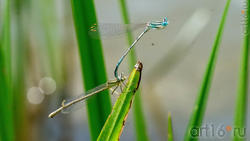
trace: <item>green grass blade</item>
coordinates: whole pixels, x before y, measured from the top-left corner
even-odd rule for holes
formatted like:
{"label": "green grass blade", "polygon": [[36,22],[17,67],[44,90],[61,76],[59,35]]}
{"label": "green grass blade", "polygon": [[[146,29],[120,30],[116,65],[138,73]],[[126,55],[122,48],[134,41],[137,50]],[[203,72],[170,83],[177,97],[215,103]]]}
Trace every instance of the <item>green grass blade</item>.
{"label": "green grass blade", "polygon": [[147,127],[145,123],[145,120],[143,112],[142,104],[140,94],[141,93],[140,89],[136,92],[135,96],[134,105],[133,107],[134,121],[136,131],[136,135],[137,141],[148,141],[149,139],[147,133],[147,128],[145,127]]}
{"label": "green grass blade", "polygon": [[192,129],[197,128],[198,128],[201,126],[204,115],[206,108],[206,104],[208,99],[209,91],[216,62],[217,55],[219,50],[219,47],[222,36],[227,15],[230,3],[230,0],[228,0],[225,7],[220,24],[213,46],[212,51],[210,55],[209,61],[207,65],[206,71],[204,75],[203,80],[201,84],[201,88],[198,95],[189,123],[188,127],[187,128],[185,137],[185,141],[198,140],[198,137],[195,135],[191,136]]}
{"label": "green grass blade", "polygon": [[173,141],[174,140],[173,137],[173,132],[172,121],[172,117],[170,111],[168,114],[168,141]]}
{"label": "green grass blade", "polygon": [[249,17],[250,15],[250,0],[245,1],[247,5],[246,10],[248,10],[244,13],[248,14],[245,16],[244,35],[242,50],[240,69],[239,75],[238,90],[236,102],[236,106],[234,120],[234,125],[233,140],[236,141],[241,141],[245,140],[244,136],[243,136],[246,129],[247,108],[247,103],[248,75],[248,69],[249,49],[249,37],[250,29],[249,25],[250,21]]}
{"label": "green grass blade", "polygon": [[1,2],[0,3],[5,5],[3,6],[4,10],[0,12],[4,12],[2,21],[4,21],[3,24],[2,31],[0,35],[0,114],[1,112],[0,121],[0,140],[3,141],[13,141],[14,139],[13,117],[12,102],[13,98],[11,88],[11,78],[12,80],[11,73],[11,49],[10,42],[11,38],[10,33],[10,0],[6,0]]}
{"label": "green grass blade", "polygon": [[37,8],[37,12],[40,16],[42,30],[40,31],[43,35],[42,38],[44,38],[45,47],[42,47],[40,50],[46,54],[48,55],[44,56],[43,56],[42,60],[48,61],[43,64],[48,64],[48,68],[46,74],[54,78],[57,83],[58,83],[58,87],[60,85],[62,72],[59,63],[62,57],[60,56],[61,54],[61,50],[59,43],[60,37],[56,36],[57,35],[59,30],[56,19],[56,11],[55,6],[56,8],[56,3],[55,1],[47,0],[36,1]]}
{"label": "green grass blade", "polygon": [[27,125],[26,106],[25,80],[26,76],[25,71],[25,64],[28,64],[25,60],[26,50],[26,46],[25,41],[27,41],[27,36],[25,36],[26,31],[24,27],[24,24],[22,24],[24,21],[22,17],[22,11],[25,4],[27,4],[27,1],[23,0],[25,1],[13,0],[15,1],[12,1],[15,7],[13,10],[16,16],[15,17],[16,21],[14,24],[16,30],[15,31],[16,44],[13,47],[14,50],[16,50],[13,54],[13,56],[15,56],[13,60],[13,95],[13,106],[14,118],[15,138],[19,140],[20,141],[24,141],[28,139],[27,134]]}
{"label": "green grass blade", "polygon": [[123,128],[131,106],[133,99],[134,96],[139,86],[141,77],[142,64],[139,62],[138,62],[133,70],[130,75],[128,79],[128,81],[122,93],[117,100],[114,106],[113,107],[112,113],[109,116],[98,138],[98,141],[115,141],[119,140]]}
{"label": "green grass blade", "polygon": [[[106,82],[107,80],[104,62],[102,51],[101,43],[100,39],[96,38],[90,38],[88,34],[89,29],[93,24],[97,23],[94,5],[93,0],[72,0],[72,7],[73,15],[78,42],[80,58],[81,62],[83,78],[86,91],[98,85]],[[88,100],[87,103],[88,116],[91,138],[93,141],[96,140],[107,118],[111,111],[111,101],[108,92],[109,91],[105,91],[100,94]]]}
{"label": "green grass blade", "polygon": [[[133,112],[134,112],[134,121],[136,132],[136,136],[138,141],[145,141],[149,140],[147,134],[145,121],[143,113],[142,104],[140,95],[141,91],[139,90],[138,90],[135,96]],[[123,19],[124,23],[125,24],[129,24],[130,22],[129,18],[126,4],[125,0],[119,0]],[[134,69],[133,68],[133,64],[135,64],[136,60],[136,56],[135,49],[132,49],[129,56],[129,62],[130,70]],[[127,38],[129,46],[133,43],[133,39],[134,39],[131,31],[129,29],[127,32]]]}

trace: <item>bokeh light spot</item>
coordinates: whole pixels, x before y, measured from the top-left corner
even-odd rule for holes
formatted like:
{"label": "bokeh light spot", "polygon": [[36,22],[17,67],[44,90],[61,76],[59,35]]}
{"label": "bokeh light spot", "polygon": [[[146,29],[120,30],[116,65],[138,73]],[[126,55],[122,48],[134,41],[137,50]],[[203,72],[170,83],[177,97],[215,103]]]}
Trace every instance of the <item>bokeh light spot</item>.
{"label": "bokeh light spot", "polygon": [[28,101],[32,104],[41,104],[44,99],[45,96],[42,92],[39,87],[32,87],[28,90],[27,97]]}
{"label": "bokeh light spot", "polygon": [[56,88],[56,84],[55,80],[50,77],[45,77],[41,79],[39,83],[39,86],[44,93],[48,95],[53,93],[54,91],[55,93]]}

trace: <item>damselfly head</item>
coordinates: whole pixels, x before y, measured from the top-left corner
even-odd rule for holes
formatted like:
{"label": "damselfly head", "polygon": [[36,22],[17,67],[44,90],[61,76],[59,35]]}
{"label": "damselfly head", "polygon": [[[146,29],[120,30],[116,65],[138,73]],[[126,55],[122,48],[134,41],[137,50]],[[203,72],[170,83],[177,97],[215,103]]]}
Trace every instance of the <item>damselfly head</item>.
{"label": "damselfly head", "polygon": [[162,26],[164,26],[164,27],[168,25],[168,18],[166,17],[163,19]]}

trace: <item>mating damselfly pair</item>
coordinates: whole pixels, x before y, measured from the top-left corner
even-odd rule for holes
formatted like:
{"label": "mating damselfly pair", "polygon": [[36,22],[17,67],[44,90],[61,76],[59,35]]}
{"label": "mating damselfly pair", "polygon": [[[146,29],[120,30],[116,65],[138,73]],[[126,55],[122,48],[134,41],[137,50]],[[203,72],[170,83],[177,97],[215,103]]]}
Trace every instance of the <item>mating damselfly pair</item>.
{"label": "mating damselfly pair", "polygon": [[[121,75],[118,75],[118,69],[120,65],[129,52],[143,36],[144,35],[150,30],[153,29],[163,29],[168,26],[168,20],[166,16],[162,21],[160,21],[148,22],[145,26],[144,30],[143,31],[135,40],[131,45],[125,52],[121,57],[118,62],[115,68],[114,72],[115,80],[107,81],[107,82],[96,87],[90,90],[83,94],[79,97],[75,99],[65,103],[65,100],[62,102],[61,107],[56,110],[49,115],[50,118],[52,118],[57,114],[64,111],[66,109],[75,104],[83,101],[88,98],[89,98],[102,91],[115,87],[112,93],[119,87],[120,87],[123,85],[125,86],[129,84],[124,84],[124,81],[127,79]],[[139,61],[135,66],[135,68],[137,68],[142,65]],[[122,87],[121,90],[122,92]],[[93,29],[92,27],[91,29]]]}
{"label": "mating damselfly pair", "polygon": [[[115,75],[116,79],[122,79],[120,78],[119,78],[118,73],[118,69],[121,63],[129,52],[143,36],[144,35],[150,30],[153,29],[163,29],[168,26],[169,22],[168,24],[168,18],[166,17],[164,17],[162,21],[157,21],[149,22],[145,24],[144,25],[144,29],[142,33],[137,37],[131,45],[125,52],[119,60],[116,66],[114,72],[114,77]],[[90,35],[94,36],[94,34],[98,31],[103,31],[103,28],[107,28],[109,26],[105,25],[102,25],[102,27],[100,27],[95,24],[92,26],[91,26],[89,31]],[[126,28],[126,30],[130,30],[131,29],[130,25],[127,25]],[[109,28],[112,29],[112,26]]]}

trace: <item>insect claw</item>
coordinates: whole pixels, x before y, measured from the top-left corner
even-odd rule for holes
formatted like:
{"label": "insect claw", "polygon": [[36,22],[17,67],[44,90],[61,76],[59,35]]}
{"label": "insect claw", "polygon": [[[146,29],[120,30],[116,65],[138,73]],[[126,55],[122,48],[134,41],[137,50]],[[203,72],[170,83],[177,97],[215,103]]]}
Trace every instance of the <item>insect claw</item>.
{"label": "insect claw", "polygon": [[63,100],[61,104],[62,107],[65,107],[65,104],[66,100]]}

